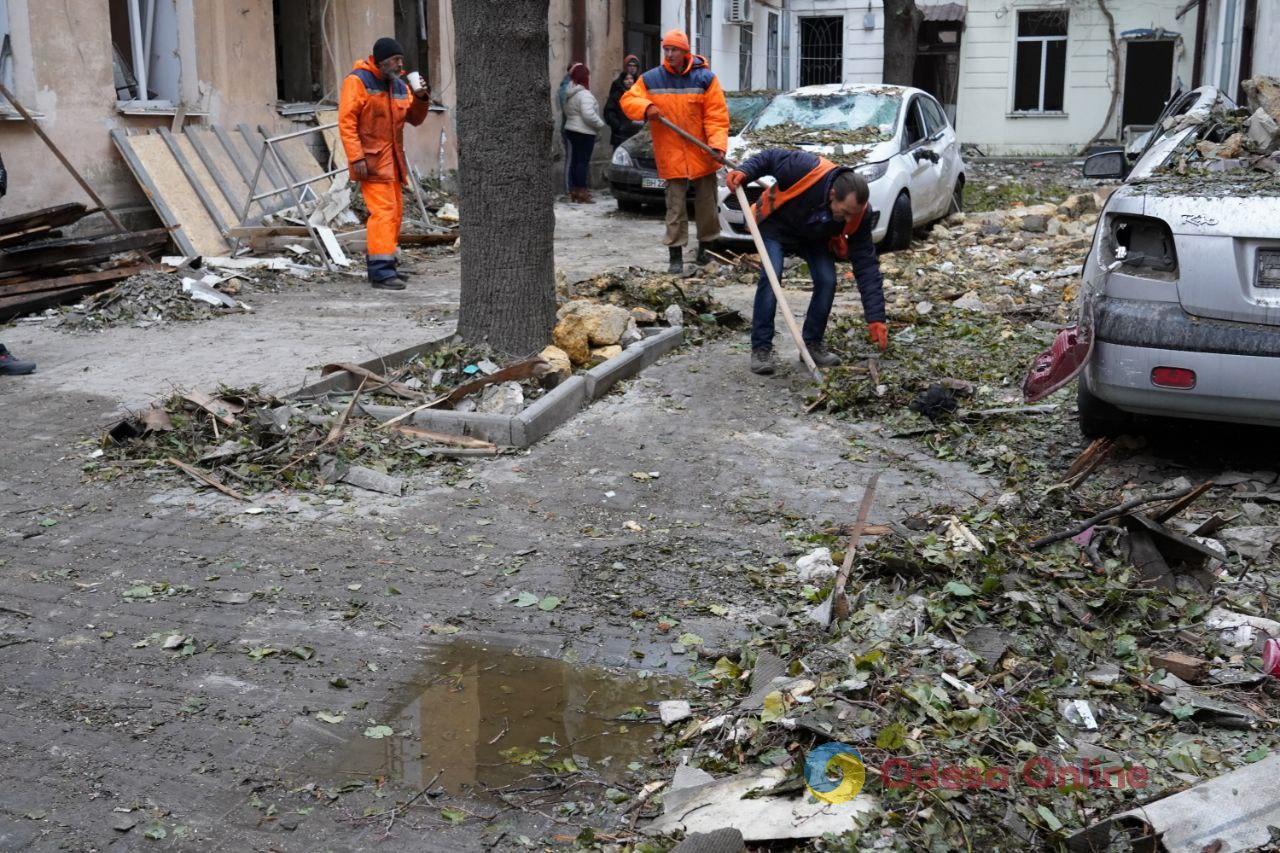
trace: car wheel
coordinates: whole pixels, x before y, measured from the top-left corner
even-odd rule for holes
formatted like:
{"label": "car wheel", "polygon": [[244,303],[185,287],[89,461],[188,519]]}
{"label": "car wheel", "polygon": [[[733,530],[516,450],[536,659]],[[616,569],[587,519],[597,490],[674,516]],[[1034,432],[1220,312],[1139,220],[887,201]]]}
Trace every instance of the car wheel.
{"label": "car wheel", "polygon": [[1137,418],[1125,412],[1093,395],[1082,380],[1077,382],[1077,402],[1080,431],[1086,439],[1111,438],[1133,431],[1138,424]]}
{"label": "car wheel", "polygon": [[617,206],[620,211],[631,213],[639,213],[643,211],[644,207],[643,203],[631,199],[617,198]]}
{"label": "car wheel", "polygon": [[900,251],[909,248],[911,243],[913,227],[913,217],[910,196],[904,191],[897,197],[891,210],[889,223],[883,245],[885,251]]}
{"label": "car wheel", "polygon": [[948,216],[954,214],[964,212],[963,196],[965,181],[962,174],[957,179],[952,191],[950,205],[947,212]]}

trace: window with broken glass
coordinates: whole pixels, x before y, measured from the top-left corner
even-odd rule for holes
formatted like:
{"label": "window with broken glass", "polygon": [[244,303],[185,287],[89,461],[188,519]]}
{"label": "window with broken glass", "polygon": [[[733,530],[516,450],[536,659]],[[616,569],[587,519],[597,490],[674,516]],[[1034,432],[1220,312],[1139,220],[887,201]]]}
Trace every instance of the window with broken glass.
{"label": "window with broken glass", "polygon": [[1017,28],[1013,111],[1019,113],[1059,113],[1064,112],[1066,58],[1067,54],[1068,12],[1061,10],[1049,11],[1018,11]]}
{"label": "window with broken glass", "polygon": [[739,89],[746,90],[754,88],[753,81],[753,46],[754,36],[753,27],[749,24],[740,24],[739,29],[739,54],[738,85]]}
{"label": "window with broken glass", "polygon": [[108,0],[111,36],[114,53],[114,84],[120,109],[172,109],[182,104],[182,78],[184,71],[194,75],[194,57],[186,56],[180,48],[180,13],[191,15],[191,0]]}

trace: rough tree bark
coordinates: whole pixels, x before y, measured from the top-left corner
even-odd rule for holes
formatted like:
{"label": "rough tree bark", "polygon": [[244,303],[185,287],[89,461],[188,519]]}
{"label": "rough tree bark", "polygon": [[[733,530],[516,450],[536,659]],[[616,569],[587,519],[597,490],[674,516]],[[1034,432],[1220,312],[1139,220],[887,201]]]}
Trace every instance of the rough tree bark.
{"label": "rough tree bark", "polygon": [[456,39],[457,118],[459,158],[461,265],[461,297],[458,331],[466,342],[489,344],[498,351],[515,356],[535,353],[548,343],[555,320],[553,196],[548,187],[548,155],[552,145],[551,97],[548,64],[548,0],[468,0],[453,4]]}
{"label": "rough tree bark", "polygon": [[887,84],[913,85],[919,30],[923,17],[914,0],[884,0],[884,16],[885,20],[883,74],[883,82]]}

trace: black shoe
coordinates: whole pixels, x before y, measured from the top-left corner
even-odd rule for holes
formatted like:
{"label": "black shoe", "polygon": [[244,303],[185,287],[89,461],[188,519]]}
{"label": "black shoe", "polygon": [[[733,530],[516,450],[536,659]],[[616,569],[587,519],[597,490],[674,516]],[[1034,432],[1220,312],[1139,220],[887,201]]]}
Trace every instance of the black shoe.
{"label": "black shoe", "polygon": [[372,281],[371,286],[376,289],[399,291],[405,290],[406,286],[403,280],[396,275],[387,279]]}
{"label": "black shoe", "polygon": [[410,281],[410,278],[403,273],[397,272],[396,277],[400,282],[407,283]]}
{"label": "black shoe", "polygon": [[2,345],[0,345],[0,375],[25,375],[33,373],[36,369],[36,363],[32,362],[19,360]]}
{"label": "black shoe", "polygon": [[682,247],[669,247],[669,266],[668,270],[669,274],[677,275],[682,274],[684,269]]}
{"label": "black shoe", "polygon": [[764,375],[770,375],[774,373],[775,367],[772,349],[764,348],[753,349],[751,354],[750,369],[753,373]]}
{"label": "black shoe", "polygon": [[837,366],[841,364],[841,359],[837,356],[829,351],[823,344],[819,343],[806,346],[810,355],[816,366],[825,368]]}
{"label": "black shoe", "polygon": [[704,266],[710,263],[711,258],[707,250],[703,245],[699,244],[697,250],[694,263],[699,266]]}

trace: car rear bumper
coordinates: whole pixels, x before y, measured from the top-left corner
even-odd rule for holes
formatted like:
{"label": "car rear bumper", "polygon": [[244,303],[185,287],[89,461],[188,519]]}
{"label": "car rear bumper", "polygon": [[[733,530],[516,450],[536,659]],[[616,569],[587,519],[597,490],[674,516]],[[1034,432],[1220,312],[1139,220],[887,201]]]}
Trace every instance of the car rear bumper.
{"label": "car rear bumper", "polygon": [[[1122,345],[1098,341],[1081,379],[1093,395],[1125,411],[1149,415],[1280,426],[1280,357],[1234,355]],[[1156,367],[1172,367],[1195,371],[1195,387],[1184,390],[1162,388],[1153,384],[1152,375]]]}

